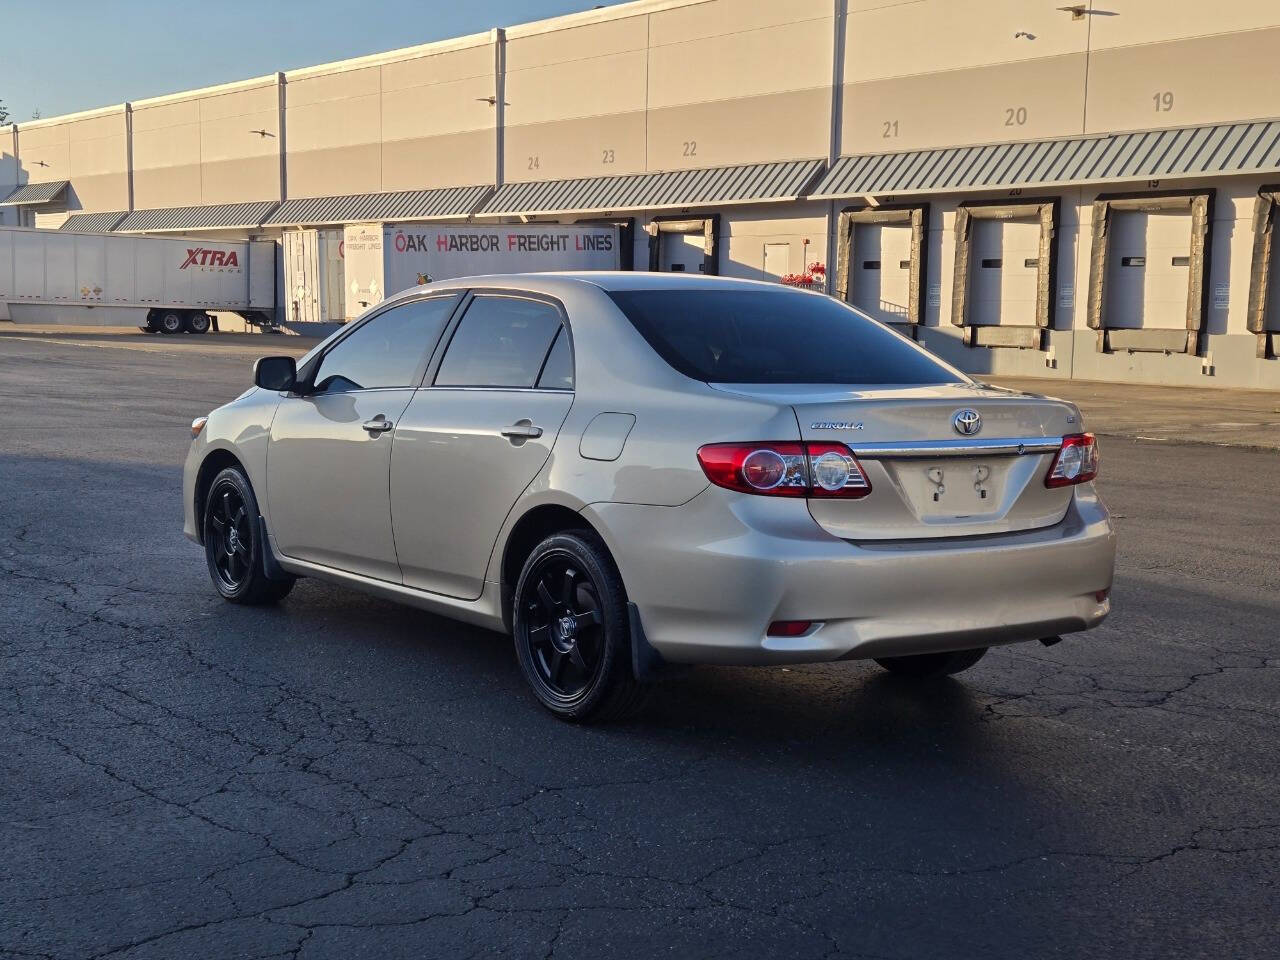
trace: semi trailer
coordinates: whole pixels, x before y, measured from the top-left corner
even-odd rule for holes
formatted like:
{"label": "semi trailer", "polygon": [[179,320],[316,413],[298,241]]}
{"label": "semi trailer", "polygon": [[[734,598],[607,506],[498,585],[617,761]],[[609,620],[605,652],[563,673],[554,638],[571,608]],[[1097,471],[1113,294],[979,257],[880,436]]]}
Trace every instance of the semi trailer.
{"label": "semi trailer", "polygon": [[607,224],[545,224],[505,225],[414,223],[386,224],[375,223],[346,225],[343,246],[346,289],[345,304],[348,317],[354,317],[386,297],[420,284],[463,276],[554,271],[617,270],[623,266],[619,227]]}
{"label": "semi trailer", "polygon": [[274,241],[231,241],[189,237],[162,237],[81,233],[0,226],[0,320],[133,327],[166,334],[207,332],[215,324],[214,313],[233,313],[256,325],[271,326],[276,322],[276,257]]}

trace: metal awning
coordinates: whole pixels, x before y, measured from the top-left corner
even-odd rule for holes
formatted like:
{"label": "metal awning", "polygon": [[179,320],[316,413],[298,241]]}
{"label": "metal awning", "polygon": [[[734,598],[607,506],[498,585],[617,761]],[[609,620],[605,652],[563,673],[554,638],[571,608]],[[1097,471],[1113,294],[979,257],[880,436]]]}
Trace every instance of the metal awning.
{"label": "metal awning", "polygon": [[164,208],[132,211],[113,230],[121,233],[166,232],[199,229],[258,229],[278,204],[278,200],[230,204]]}
{"label": "metal awning", "polygon": [[1268,173],[1280,170],[1280,119],[1127,133],[844,157],[837,161],[810,194],[814,199],[833,199],[870,194],[938,193],[997,188],[1106,183],[1153,179],[1163,180],[1230,174]]}
{"label": "metal awning", "polygon": [[65,200],[65,193],[70,185],[69,179],[35,184],[29,184],[19,187],[0,202],[0,206],[34,205],[50,203]]}
{"label": "metal awning", "polygon": [[381,222],[462,218],[472,215],[494,189],[491,185],[459,187],[371,194],[292,199],[284,201],[265,222],[264,226],[313,226],[367,222]]}
{"label": "metal awning", "polygon": [[826,165],[824,161],[816,159],[677,171],[553,181],[509,183],[502,186],[478,213],[482,215],[543,215],[586,212],[607,212],[717,205],[733,203],[787,200],[801,197]]}
{"label": "metal awning", "polygon": [[110,212],[84,213],[73,214],[61,225],[60,230],[72,232],[100,234],[110,233],[127,214],[127,211],[114,211]]}

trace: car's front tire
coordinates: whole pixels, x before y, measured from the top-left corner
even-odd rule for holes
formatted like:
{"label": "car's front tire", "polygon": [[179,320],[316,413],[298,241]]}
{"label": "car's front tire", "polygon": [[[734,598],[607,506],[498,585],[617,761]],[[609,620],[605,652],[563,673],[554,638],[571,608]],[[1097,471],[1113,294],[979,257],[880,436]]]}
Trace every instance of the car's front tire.
{"label": "car's front tire", "polygon": [[988,648],[982,647],[966,650],[896,657],[876,658],[877,664],[894,674],[917,679],[926,679],[940,677],[957,673],[967,669],[977,663],[985,654]]}
{"label": "car's front tire", "polygon": [[631,667],[631,639],[626,594],[620,575],[603,542],[593,532],[583,530],[552,535],[537,546],[525,561],[514,592],[512,621],[516,653],[523,674],[541,703],[557,717],[574,722],[614,720],[630,715],[641,707],[648,686],[637,681]]}
{"label": "car's front tire", "polygon": [[205,500],[203,518],[203,537],[209,571],[215,587],[223,598],[232,603],[255,605],[275,603],[288,594],[294,585],[294,579],[270,579],[266,576],[263,552],[268,547],[263,543],[258,507],[251,485],[239,467],[227,467],[215,476]]}

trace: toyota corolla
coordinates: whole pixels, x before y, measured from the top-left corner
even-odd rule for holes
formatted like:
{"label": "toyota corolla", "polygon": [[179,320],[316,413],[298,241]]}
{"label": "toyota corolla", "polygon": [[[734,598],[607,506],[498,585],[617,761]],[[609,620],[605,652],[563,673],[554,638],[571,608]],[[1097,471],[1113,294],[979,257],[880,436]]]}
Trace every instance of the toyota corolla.
{"label": "toyota corolla", "polygon": [[511,634],[520,668],[540,703],[566,720],[605,719],[631,712],[666,663],[770,664],[871,658],[892,672],[919,678],[955,673],[974,664],[991,645],[1059,638],[1098,625],[1109,612],[1115,545],[1112,524],[1095,488],[1099,448],[1071,403],[978,383],[889,328],[824,295],[748,281],[638,273],[473,277],[418,287],[378,305],[301,358],[266,357],[254,367],[255,388],[196,421],[184,476],[185,534],[203,545],[215,590],[232,603],[270,603],[285,597],[298,577],[322,578]]}

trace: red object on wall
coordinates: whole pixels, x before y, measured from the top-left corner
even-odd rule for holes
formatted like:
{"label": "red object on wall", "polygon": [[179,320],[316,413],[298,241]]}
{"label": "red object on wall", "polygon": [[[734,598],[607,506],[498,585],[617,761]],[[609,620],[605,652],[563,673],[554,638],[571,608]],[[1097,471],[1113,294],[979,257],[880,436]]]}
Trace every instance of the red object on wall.
{"label": "red object on wall", "polygon": [[808,289],[820,289],[825,286],[826,272],[825,264],[819,262],[815,262],[808,265],[804,273],[796,273],[784,275],[780,282],[785,285]]}

